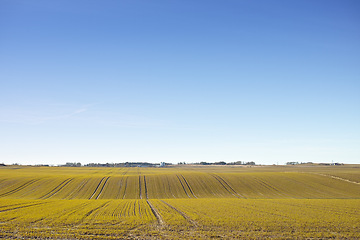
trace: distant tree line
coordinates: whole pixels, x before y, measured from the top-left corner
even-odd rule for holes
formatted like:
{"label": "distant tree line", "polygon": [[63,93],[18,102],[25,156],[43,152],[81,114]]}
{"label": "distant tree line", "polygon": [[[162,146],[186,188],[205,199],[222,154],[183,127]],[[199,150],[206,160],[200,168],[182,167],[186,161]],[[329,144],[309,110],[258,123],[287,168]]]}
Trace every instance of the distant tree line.
{"label": "distant tree line", "polygon": [[[299,162],[301,163],[297,162],[287,162],[286,165],[294,165],[309,164],[315,164],[312,162]],[[342,163],[318,163],[318,165],[345,165]]]}
{"label": "distant tree line", "polygon": [[65,165],[61,165],[61,166],[70,167],[82,167],[80,166],[89,167],[161,167],[159,166],[163,167],[169,165],[173,165],[170,163],[160,163],[162,164],[157,163],[139,162],[134,162],[114,163],[90,163],[82,165],[82,164],[78,162],[79,163],[73,162],[75,163],[69,162],[68,161]]}
{"label": "distant tree line", "polygon": [[256,165],[256,163],[252,161],[250,162],[241,162],[243,161],[231,162],[227,163],[223,161],[219,161],[219,162],[210,163],[206,162],[201,162],[193,164],[196,165]]}
{"label": "distant tree line", "polygon": [[[80,162],[68,162],[65,164],[60,166],[71,167],[82,167],[80,166],[89,167],[163,167],[171,165],[174,165],[171,163],[164,163],[166,162],[158,163],[138,162],[133,162],[113,163],[90,163],[82,165]],[[256,163],[252,161],[248,162],[236,161],[238,162],[231,162],[227,163],[223,161],[216,162],[212,163],[202,161],[202,162],[195,163],[191,163],[191,165],[256,165]],[[186,165],[186,162],[179,162],[178,165]]]}
{"label": "distant tree line", "polygon": [[80,162],[75,163],[77,162],[71,163],[73,162],[68,162],[64,165],[60,165],[62,166],[69,167],[81,167],[82,166]]}

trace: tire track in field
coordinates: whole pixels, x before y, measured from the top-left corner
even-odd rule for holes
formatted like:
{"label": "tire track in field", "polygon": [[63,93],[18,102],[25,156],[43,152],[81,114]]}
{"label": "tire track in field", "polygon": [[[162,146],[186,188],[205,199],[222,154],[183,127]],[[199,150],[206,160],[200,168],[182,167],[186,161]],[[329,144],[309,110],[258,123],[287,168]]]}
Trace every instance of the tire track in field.
{"label": "tire track in field", "polygon": [[190,186],[190,185],[183,175],[181,173],[180,175],[183,179],[190,191],[192,195],[196,198],[197,198],[194,193],[191,187]]}
{"label": "tire track in field", "polygon": [[85,214],[81,219],[81,223],[82,222],[93,213],[101,208],[105,207],[111,202],[109,201],[106,202],[95,208],[91,210],[86,213]]}
{"label": "tire track in field", "polygon": [[237,195],[236,197],[246,198],[246,197],[240,194],[231,187],[231,185],[220,176],[216,174],[213,175],[215,175],[222,181],[223,181],[224,184],[230,188],[228,189],[230,189]]}
{"label": "tire track in field", "polygon": [[144,175],[144,184],[145,196],[147,200],[148,198],[148,192],[147,187],[146,178]]}
{"label": "tire track in field", "polygon": [[189,198],[191,198],[187,192],[184,185],[183,184],[179,176],[177,175],[176,175],[184,191]]}
{"label": "tire track in field", "polygon": [[74,206],[72,205],[69,207],[63,208],[61,212],[55,213],[55,216],[58,216],[58,218],[63,218],[67,219],[68,218],[78,211],[85,208],[87,206],[91,204],[88,200],[86,203],[82,203]]}
{"label": "tire track in field", "polygon": [[95,199],[99,199],[100,195],[101,195],[105,187],[105,186],[107,183],[110,177],[107,177],[104,183],[101,188],[99,193]]}
{"label": "tire track in field", "polygon": [[119,199],[120,197],[121,187],[122,189],[123,183],[125,178],[128,178],[124,176],[127,175],[125,174],[129,171],[128,169],[126,170],[122,173],[121,178],[119,185],[119,190],[116,196],[116,199]]}
{"label": "tire track in field", "polygon": [[32,203],[32,202],[28,203],[19,203],[15,204],[5,205],[0,206],[0,212],[1,210],[1,209],[6,208],[11,208],[12,207],[24,205]]}
{"label": "tire track in field", "polygon": [[340,180],[351,183],[356,184],[360,184],[360,183],[355,181],[351,181],[351,180],[339,177],[331,175],[324,174],[318,173],[313,173],[321,176],[329,177],[335,179]]}
{"label": "tire track in field", "polygon": [[44,202],[40,203],[36,203],[23,206],[20,206],[7,209],[1,210],[0,211],[0,212],[4,212],[20,209],[30,207],[39,205],[48,204],[47,202]]}
{"label": "tire track in field", "polygon": [[126,211],[127,213],[126,208],[127,210],[127,206],[129,203],[129,201],[126,201],[124,205],[122,205],[119,209],[118,217],[119,215],[119,217],[126,216]]}
{"label": "tire track in field", "polygon": [[192,225],[195,227],[199,227],[198,226],[197,222],[193,220],[183,212],[179,210],[173,206],[166,202],[162,200],[159,200],[168,206],[172,209],[176,211],[178,213],[187,221]]}
{"label": "tire track in field", "polygon": [[123,185],[124,177],[125,176],[122,176],[118,183],[118,188],[119,186],[118,190],[117,195],[116,193],[115,199],[119,199],[122,185]]}
{"label": "tire track in field", "polygon": [[142,190],[141,181],[141,177],[139,174],[139,198],[142,199]]}
{"label": "tire track in field", "polygon": [[272,191],[278,195],[281,195],[291,197],[290,195],[286,193],[281,191],[273,186],[269,184],[263,180],[259,178],[255,177],[254,180],[256,181],[262,186],[271,191]]}
{"label": "tire track in field", "polygon": [[124,193],[122,199],[125,199],[126,194],[127,186],[128,177],[127,176],[125,180]]}
{"label": "tire track in field", "polygon": [[18,187],[7,192],[0,195],[0,197],[2,197],[10,195],[19,191],[23,189],[36,182],[36,181],[40,181],[38,179],[34,179],[32,180],[31,180],[23,184]]}
{"label": "tire track in field", "polygon": [[86,179],[82,181],[75,190],[66,197],[68,199],[74,199],[75,197],[75,196],[79,195],[79,193],[85,186],[89,181],[91,179]]}
{"label": "tire track in field", "polygon": [[100,181],[92,195],[89,199],[92,199],[93,197],[94,196],[101,185],[101,184],[106,177],[103,177]]}
{"label": "tire track in field", "polygon": [[[228,185],[224,180],[217,175],[215,174],[210,175],[215,178],[222,186],[225,190],[235,197],[239,198],[239,196],[235,195],[234,192],[237,193],[229,186]],[[233,191],[228,190],[230,189]]]}
{"label": "tire track in field", "polygon": [[135,200],[134,202],[133,200],[133,209],[132,207],[133,211],[133,215],[136,216],[136,201],[140,201],[139,200]]}
{"label": "tire track in field", "polygon": [[149,200],[146,200],[147,203],[151,210],[153,214],[157,220],[159,226],[162,227],[165,225],[164,221],[157,209],[155,208]]}
{"label": "tire track in field", "polygon": [[74,179],[72,178],[68,178],[70,179],[67,179],[61,183],[49,192],[41,197],[40,198],[40,199],[44,199],[52,197],[54,195],[60,191]]}

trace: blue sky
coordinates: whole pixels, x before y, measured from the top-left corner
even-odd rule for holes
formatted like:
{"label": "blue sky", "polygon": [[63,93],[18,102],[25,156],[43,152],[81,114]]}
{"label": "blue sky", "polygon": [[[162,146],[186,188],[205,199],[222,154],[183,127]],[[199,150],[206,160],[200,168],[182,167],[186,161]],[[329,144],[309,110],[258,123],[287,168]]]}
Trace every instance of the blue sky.
{"label": "blue sky", "polygon": [[110,162],[143,161],[151,162],[252,161],[263,164],[283,163],[293,161],[360,163],[360,4],[357,0],[334,1],[328,0],[306,1],[238,1],[162,0],[90,1],[0,0],[0,162],[28,164],[61,164],[67,162]]}

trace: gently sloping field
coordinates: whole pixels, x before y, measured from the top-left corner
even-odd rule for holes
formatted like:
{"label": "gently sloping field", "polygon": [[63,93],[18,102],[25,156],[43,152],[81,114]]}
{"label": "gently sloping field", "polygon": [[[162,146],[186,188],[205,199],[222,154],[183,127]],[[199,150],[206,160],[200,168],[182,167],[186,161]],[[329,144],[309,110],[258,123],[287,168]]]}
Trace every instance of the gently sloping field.
{"label": "gently sloping field", "polygon": [[322,239],[330,238],[341,239],[360,239],[360,186],[359,182],[360,168],[356,166],[312,167],[209,167],[137,168],[82,168],[44,167],[0,167],[0,238],[9,239],[21,238],[60,239],[178,239],[236,238],[257,239],[261,238]]}
{"label": "gently sloping field", "polygon": [[43,173],[41,168],[24,168],[22,169],[0,169],[0,198],[35,199],[150,199],[185,198],[281,198],[360,198],[360,185],[356,181],[359,174],[355,172],[347,175],[348,170],[335,172],[334,171],[304,172],[307,170],[287,172],[251,171],[227,172],[218,167],[217,172],[206,169],[202,171],[197,168],[183,169],[151,169],[140,168],[128,169],[101,169],[79,168],[80,174],[68,168],[62,168],[67,175],[58,173],[61,168],[48,168]]}
{"label": "gently sloping field", "polygon": [[1,227],[0,238],[29,238],[33,237],[50,238],[108,239],[125,238],[159,238],[163,239],[180,238],[207,238],[216,237],[239,238],[338,238],[342,239],[347,238],[358,239],[360,235],[360,214],[359,210],[360,200],[328,199],[263,199],[259,200],[237,199],[207,199],[176,199],[154,200],[99,200],[95,201],[83,200],[0,200],[0,221]]}

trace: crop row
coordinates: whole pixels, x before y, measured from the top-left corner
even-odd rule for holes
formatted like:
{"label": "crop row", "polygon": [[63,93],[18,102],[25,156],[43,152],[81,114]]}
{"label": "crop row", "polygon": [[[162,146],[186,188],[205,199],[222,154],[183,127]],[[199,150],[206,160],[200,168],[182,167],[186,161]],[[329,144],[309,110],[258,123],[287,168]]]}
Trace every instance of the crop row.
{"label": "crop row", "polygon": [[84,176],[70,175],[40,176],[34,171],[33,176],[19,175],[0,175],[0,198],[33,199],[157,199],[180,198],[268,198],[276,199],[285,198],[360,198],[360,185],[331,175],[307,173],[297,173],[293,172],[287,173],[280,172],[276,173],[191,173],[184,172],[163,174],[146,174],[141,173],[128,175],[125,171],[122,175],[112,175],[94,176],[90,175]]}
{"label": "crop row", "polygon": [[360,214],[359,210],[360,200],[342,199],[238,199],[234,198],[222,199],[208,199],[201,199],[111,200],[18,200],[0,199],[0,212],[1,238],[82,238],[105,239],[128,238],[162,238],[166,239],[177,238],[205,238],[216,237],[239,238],[263,238],[267,237],[284,238],[360,238]]}

